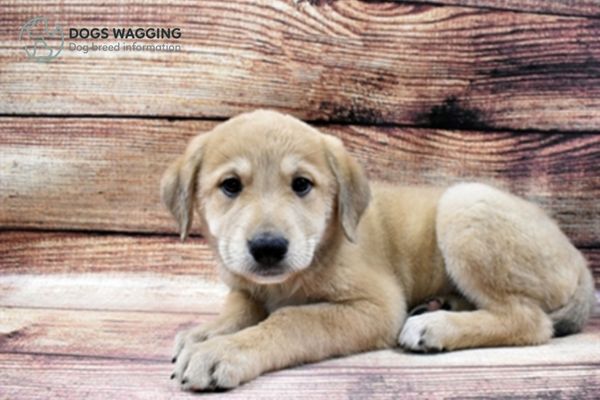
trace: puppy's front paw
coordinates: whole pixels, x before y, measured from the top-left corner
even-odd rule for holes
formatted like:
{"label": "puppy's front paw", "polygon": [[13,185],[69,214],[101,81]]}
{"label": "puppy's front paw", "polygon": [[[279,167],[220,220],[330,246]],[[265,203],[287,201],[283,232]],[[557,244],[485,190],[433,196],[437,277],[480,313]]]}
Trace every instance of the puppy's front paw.
{"label": "puppy's front paw", "polygon": [[437,352],[447,350],[446,341],[446,336],[451,328],[447,320],[447,316],[448,312],[444,311],[435,311],[437,312],[423,314],[411,317],[407,319],[401,332],[398,338],[398,343],[406,349],[419,352]]}
{"label": "puppy's front paw", "polygon": [[235,341],[228,337],[216,337],[206,341],[184,347],[178,357],[172,377],[176,378],[184,390],[200,391],[232,388],[259,375],[258,360],[254,360],[248,351],[242,351]]}

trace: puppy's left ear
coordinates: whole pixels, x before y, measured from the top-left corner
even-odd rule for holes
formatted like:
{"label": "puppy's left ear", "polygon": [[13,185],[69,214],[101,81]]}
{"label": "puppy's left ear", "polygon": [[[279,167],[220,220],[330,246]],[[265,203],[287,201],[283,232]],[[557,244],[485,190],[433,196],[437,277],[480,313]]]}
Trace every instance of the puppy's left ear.
{"label": "puppy's left ear", "polygon": [[196,184],[198,172],[200,168],[204,145],[207,135],[203,134],[193,139],[188,146],[184,154],[176,159],[168,168],[163,175],[161,182],[161,198],[164,203],[176,220],[179,226],[181,240],[185,240],[189,233],[192,224],[194,209],[194,205],[196,194]]}
{"label": "puppy's left ear", "polygon": [[323,135],[326,151],[327,161],[338,183],[338,192],[337,196],[338,206],[338,217],[341,222],[342,227],[346,237],[354,243],[356,230],[361,218],[371,199],[371,193],[369,183],[363,170],[358,162],[351,157],[344,147],[342,141],[335,137],[330,135]]}

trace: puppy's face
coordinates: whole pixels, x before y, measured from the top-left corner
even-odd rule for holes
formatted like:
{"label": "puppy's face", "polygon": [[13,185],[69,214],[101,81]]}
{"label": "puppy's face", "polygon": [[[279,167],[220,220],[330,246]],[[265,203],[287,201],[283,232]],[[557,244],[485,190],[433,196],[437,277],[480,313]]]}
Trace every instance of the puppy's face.
{"label": "puppy's face", "polygon": [[312,262],[316,248],[322,239],[334,209],[335,181],[328,167],[325,154],[322,148],[320,135],[307,129],[283,129],[286,127],[250,121],[233,129],[220,129],[215,131],[206,146],[199,175],[198,195],[207,230],[214,239],[222,263],[229,270],[260,283],[281,282],[290,274],[307,268]]}
{"label": "puppy's face", "polygon": [[162,185],[163,199],[180,223],[184,236],[191,225],[192,209],[195,204],[202,219],[204,234],[210,237],[223,266],[232,273],[243,276],[259,284],[278,283],[307,268],[313,263],[316,251],[330,228],[340,226],[350,238],[368,201],[368,185],[359,167],[347,156],[339,140],[321,133],[296,119],[273,112],[259,111],[234,118],[218,126],[212,131],[193,140],[185,154],[172,165],[164,176]]}

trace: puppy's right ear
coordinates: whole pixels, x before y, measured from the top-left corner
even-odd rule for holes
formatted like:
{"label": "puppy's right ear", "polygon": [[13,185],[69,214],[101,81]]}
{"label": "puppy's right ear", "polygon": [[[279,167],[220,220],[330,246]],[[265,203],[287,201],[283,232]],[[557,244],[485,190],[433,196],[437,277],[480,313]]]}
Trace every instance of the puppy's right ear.
{"label": "puppy's right ear", "polygon": [[176,159],[168,168],[163,175],[161,182],[161,198],[163,202],[173,215],[179,226],[181,240],[185,240],[189,233],[192,224],[194,209],[194,205],[196,194],[196,183],[199,169],[200,169],[204,145],[207,135],[203,134],[193,139],[188,146],[184,154]]}
{"label": "puppy's right ear", "polygon": [[371,196],[369,183],[366,176],[359,163],[352,158],[346,150],[341,140],[335,137],[328,135],[322,135],[326,148],[326,154],[329,165],[338,183],[338,191],[337,195],[338,205],[338,215],[345,235],[349,241],[354,242],[357,227],[365,210],[370,202]]}

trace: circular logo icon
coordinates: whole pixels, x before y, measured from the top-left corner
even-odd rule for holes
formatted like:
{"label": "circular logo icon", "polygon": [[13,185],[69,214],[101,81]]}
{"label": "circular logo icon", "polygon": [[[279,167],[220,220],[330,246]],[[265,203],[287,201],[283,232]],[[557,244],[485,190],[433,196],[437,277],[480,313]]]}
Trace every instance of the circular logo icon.
{"label": "circular logo icon", "polygon": [[26,42],[24,49],[28,58],[40,62],[48,62],[54,60],[62,52],[64,45],[64,34],[61,26],[57,24],[52,28],[49,27],[48,18],[41,16],[27,21],[22,27],[20,32],[19,39]]}

